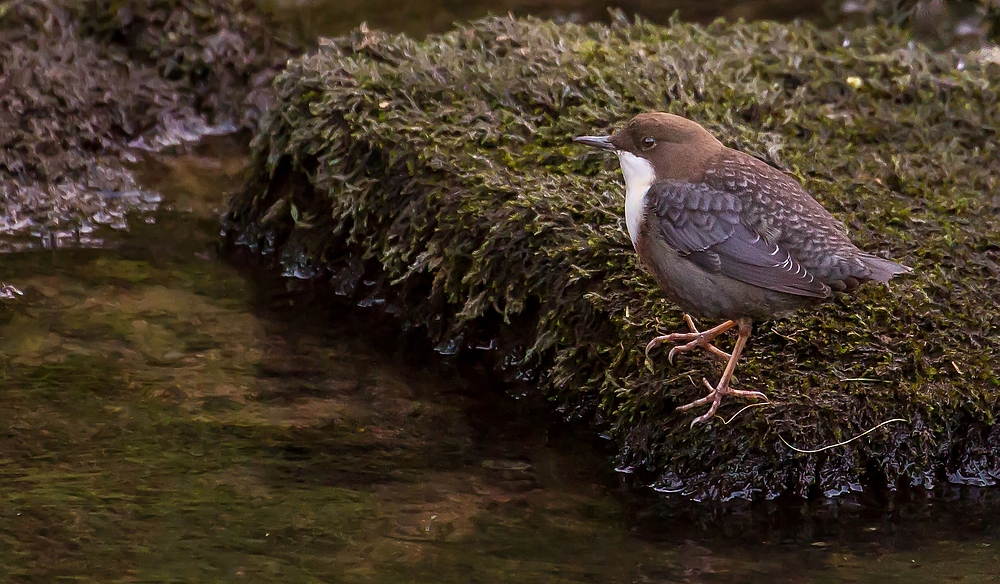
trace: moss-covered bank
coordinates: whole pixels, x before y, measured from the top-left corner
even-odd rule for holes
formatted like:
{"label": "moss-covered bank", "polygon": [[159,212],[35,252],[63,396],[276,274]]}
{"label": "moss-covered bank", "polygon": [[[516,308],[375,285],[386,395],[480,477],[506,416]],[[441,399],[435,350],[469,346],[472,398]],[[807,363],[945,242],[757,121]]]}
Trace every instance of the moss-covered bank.
{"label": "moss-covered bank", "polygon": [[[385,301],[406,323],[425,326],[443,350],[490,346],[499,368],[537,377],[537,387],[568,415],[592,419],[620,448],[620,466],[655,475],[655,484],[696,498],[770,497],[789,490],[803,495],[859,489],[859,485],[933,485],[943,480],[988,485],[1000,480],[1000,429],[995,426],[1000,355],[1000,197],[997,194],[1000,67],[984,57],[934,53],[892,28],[822,31],[808,24],[717,23],[707,27],[619,22],[611,27],[561,25],[536,20],[486,19],[421,42],[364,29],[322,44],[319,52],[296,61],[276,81],[280,103],[266,118],[254,144],[255,160],[247,188],[233,200],[228,227],[234,240],[274,256],[290,275],[331,279],[342,292],[372,303]],[[655,330],[682,330],[681,317],[638,266],[622,221],[623,196],[615,161],[589,154],[570,143],[570,136],[604,132],[644,109],[668,110],[700,121],[728,145],[760,156],[798,178],[850,228],[854,240],[916,268],[916,274],[887,288],[871,287],[814,311],[760,325],[739,371],[739,386],[767,392],[772,404],[744,411],[728,424],[721,420],[689,430],[690,415],[673,411],[702,392],[702,374],[713,379],[718,365],[700,357],[683,356],[675,368],[657,354],[653,373],[644,367],[643,348]],[[889,418],[903,418],[850,445],[816,454],[794,453],[783,441],[805,448],[847,439]],[[729,419],[743,404],[731,399],[722,410]]]}
{"label": "moss-covered bank", "polygon": [[272,78],[293,50],[290,43],[275,39],[275,29],[251,0],[145,0],[126,2],[106,0],[27,0],[0,4],[0,250],[55,244],[75,238],[82,240],[99,224],[124,225],[126,212],[155,205],[157,198],[138,191],[125,162],[134,158],[134,148],[156,149],[193,140],[205,134],[251,127],[270,103]]}

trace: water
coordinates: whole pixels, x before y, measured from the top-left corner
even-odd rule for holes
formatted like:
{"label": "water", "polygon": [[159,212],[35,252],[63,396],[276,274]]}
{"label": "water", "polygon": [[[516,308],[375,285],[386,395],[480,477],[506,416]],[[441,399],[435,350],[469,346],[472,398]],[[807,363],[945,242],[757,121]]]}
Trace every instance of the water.
{"label": "water", "polygon": [[[218,141],[197,155],[151,158],[141,171],[150,189],[164,193],[162,209],[145,219],[135,216],[129,232],[105,232],[106,249],[66,249],[5,255],[0,278],[24,293],[4,303],[0,325],[3,381],[0,400],[0,581],[54,581],[62,578],[98,581],[227,581],[242,576],[251,581],[295,582],[337,576],[338,582],[465,581],[469,574],[579,572],[604,571],[600,556],[614,563],[635,552],[618,544],[622,514],[604,456],[557,437],[539,405],[505,398],[502,388],[473,366],[443,363],[418,335],[398,336],[391,320],[373,327],[372,311],[306,307],[314,293],[297,281],[287,287],[240,271],[217,256],[218,212],[245,159],[239,147]],[[545,540],[565,541],[566,550],[552,556],[543,552]],[[538,557],[531,568],[520,567],[526,553]]]}
{"label": "water", "polygon": [[827,11],[837,15],[840,9],[825,0],[755,0],[736,2],[729,0],[705,0],[698,2],[679,0],[631,0],[612,2],[599,0],[472,0],[461,2],[450,0],[419,0],[408,2],[389,0],[269,0],[265,3],[285,22],[292,23],[307,40],[321,35],[330,36],[345,33],[364,21],[373,28],[419,36],[432,32],[448,31],[454,23],[494,15],[534,16],[561,21],[583,22],[610,21],[609,9],[619,9],[631,16],[637,14],[653,22],[666,23],[675,12],[683,19],[689,21],[708,22],[718,17],[753,19],[825,18]]}
{"label": "water", "polygon": [[139,170],[147,189],[165,196],[158,212],[130,219],[130,231],[104,233],[106,249],[41,250],[3,256],[0,280],[23,291],[0,306],[2,378],[0,397],[0,582],[441,582],[985,582],[1000,572],[1000,505],[990,491],[967,490],[902,506],[851,500],[712,508],[660,497],[610,472],[610,453],[584,428],[567,427],[550,418],[547,405],[510,397],[520,389],[498,384],[472,362],[448,362],[414,332],[403,333],[377,310],[338,305],[304,282],[273,280],[222,260],[217,251],[218,215],[247,158],[234,139],[211,139],[187,156],[150,155]]}
{"label": "water", "polygon": [[370,27],[393,33],[404,33],[417,38],[450,30],[455,23],[495,15],[533,16],[563,22],[611,22],[610,10],[619,10],[629,18],[640,17],[653,23],[667,24],[674,15],[683,20],[704,23],[720,18],[730,21],[765,19],[783,21],[798,19],[810,20],[822,26],[855,26],[882,20],[905,25],[916,39],[942,50],[953,49],[968,51],[996,45],[996,32],[990,40],[988,18],[984,20],[982,12],[991,9],[995,21],[997,8],[987,9],[988,0],[906,0],[700,0],[463,0],[415,0],[404,2],[393,0],[266,0],[262,3],[289,29],[307,44],[319,36],[334,36],[346,33],[364,22]]}

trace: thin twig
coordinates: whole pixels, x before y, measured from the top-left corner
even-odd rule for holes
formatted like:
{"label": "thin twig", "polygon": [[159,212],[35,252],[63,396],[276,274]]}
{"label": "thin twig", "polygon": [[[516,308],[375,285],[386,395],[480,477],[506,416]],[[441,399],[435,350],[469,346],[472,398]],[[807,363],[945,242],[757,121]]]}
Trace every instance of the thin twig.
{"label": "thin twig", "polygon": [[738,416],[744,411],[751,408],[763,406],[768,406],[773,404],[769,401],[764,401],[766,402],[761,402],[750,404],[742,408],[738,411],[728,420],[723,419],[721,416],[718,415],[714,416],[722,420],[724,425],[728,425]]}
{"label": "thin twig", "polygon": [[779,434],[778,437],[786,446],[795,451],[801,453],[810,454],[817,453],[834,448],[845,445],[858,439],[866,435],[887,424],[895,422],[908,422],[908,420],[899,418],[894,418],[883,422],[856,436],[845,441],[815,449],[800,449],[790,444]]}
{"label": "thin twig", "polygon": [[882,383],[890,383],[890,381],[876,378],[871,378],[858,377],[854,378],[842,378],[838,380],[841,382],[859,382]]}

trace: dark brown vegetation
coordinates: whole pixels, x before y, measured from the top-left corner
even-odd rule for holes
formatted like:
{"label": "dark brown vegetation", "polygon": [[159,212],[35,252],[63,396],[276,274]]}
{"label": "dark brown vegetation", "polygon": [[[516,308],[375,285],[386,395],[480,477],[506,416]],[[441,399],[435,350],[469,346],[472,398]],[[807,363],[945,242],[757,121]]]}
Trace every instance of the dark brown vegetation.
{"label": "dark brown vegetation", "polygon": [[131,148],[160,148],[196,138],[209,132],[249,127],[269,104],[271,78],[291,53],[290,43],[273,40],[274,32],[251,0],[216,1],[206,0],[145,0],[132,2],[29,0],[0,4],[0,236],[5,236],[4,248],[35,245],[39,236],[64,238],[99,223],[115,223],[128,209],[156,202],[137,190],[124,164]]}

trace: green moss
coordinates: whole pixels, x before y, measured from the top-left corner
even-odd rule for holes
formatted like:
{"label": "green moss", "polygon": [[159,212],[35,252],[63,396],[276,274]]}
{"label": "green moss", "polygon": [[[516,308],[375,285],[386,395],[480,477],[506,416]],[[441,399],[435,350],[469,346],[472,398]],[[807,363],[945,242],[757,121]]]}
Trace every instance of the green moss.
{"label": "green moss", "polygon": [[[361,293],[392,297],[409,323],[424,325],[441,346],[462,348],[498,338],[498,364],[538,379],[538,388],[571,416],[592,418],[620,447],[620,463],[655,474],[657,484],[704,498],[841,491],[860,481],[922,484],[973,476],[990,483],[1000,476],[995,421],[998,370],[1000,207],[996,189],[999,68],[968,55],[934,53],[895,28],[821,31],[808,24],[755,23],[654,26],[646,23],[580,26],[496,17],[421,42],[362,29],[290,64],[276,82],[280,103],[266,118],[254,142],[253,177],[233,202],[228,224],[234,238],[275,256],[287,271],[306,264],[354,287],[359,257],[378,268],[380,279]],[[572,135],[607,132],[643,110],[666,110],[698,120],[728,145],[761,157],[793,174],[848,226],[859,245],[915,267],[915,275],[885,288],[871,287],[790,319],[760,324],[738,372],[740,386],[767,392],[772,404],[744,411],[731,423],[688,428],[689,417],[673,408],[702,394],[699,379],[719,374],[707,359],[685,356],[675,368],[656,353],[652,372],[644,366],[643,347],[656,330],[679,330],[683,321],[641,269],[623,229],[621,180],[615,162],[571,146]],[[907,418],[840,449],[810,455],[794,453],[783,441],[805,448],[845,440],[893,416]],[[727,420],[744,405],[733,399],[723,407]]]}

